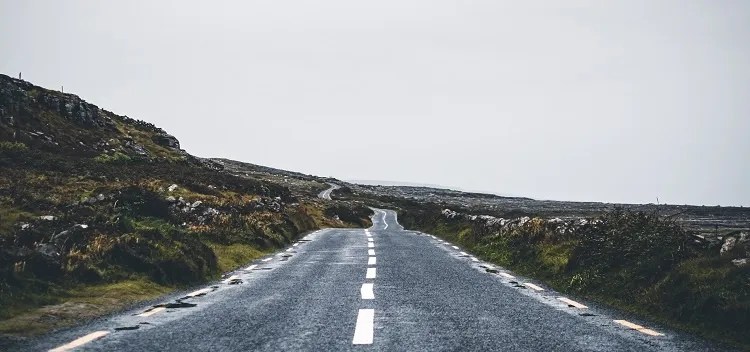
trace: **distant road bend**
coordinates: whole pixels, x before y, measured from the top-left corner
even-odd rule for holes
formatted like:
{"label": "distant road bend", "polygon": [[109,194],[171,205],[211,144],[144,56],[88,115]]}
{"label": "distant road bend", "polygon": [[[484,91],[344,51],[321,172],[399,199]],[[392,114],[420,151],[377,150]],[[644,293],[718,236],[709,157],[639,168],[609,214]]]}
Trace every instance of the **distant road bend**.
{"label": "distant road bend", "polygon": [[353,350],[403,351],[676,351],[717,349],[701,340],[621,316],[616,312],[563,296],[533,281],[483,262],[453,245],[430,235],[405,230],[398,224],[395,211],[377,209],[373,218],[373,226],[368,229],[325,229],[307,235],[285,250],[250,264],[220,282],[163,298],[164,306],[145,306],[33,341],[23,350],[160,351],[342,351]]}
{"label": "distant road bend", "polygon": [[324,199],[331,200],[331,192],[335,190],[341,188],[340,186],[329,182],[330,188],[327,189],[323,191],[318,194],[318,197]]}

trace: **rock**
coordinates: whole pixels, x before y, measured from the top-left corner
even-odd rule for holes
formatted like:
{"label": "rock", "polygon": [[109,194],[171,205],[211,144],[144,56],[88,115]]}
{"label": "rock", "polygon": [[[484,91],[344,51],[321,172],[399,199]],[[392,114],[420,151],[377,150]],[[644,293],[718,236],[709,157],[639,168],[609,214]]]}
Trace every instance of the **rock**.
{"label": "rock", "polygon": [[750,260],[750,258],[741,258],[743,259],[738,259],[732,260],[732,264],[733,264],[738,267],[742,267],[748,265],[748,263]]}
{"label": "rock", "polygon": [[153,142],[159,145],[173,149],[180,149],[180,144],[178,140],[173,136],[163,131],[158,131],[158,133],[152,137]]}
{"label": "rock", "polygon": [[48,243],[41,243],[43,244],[38,244],[36,248],[36,251],[46,256],[55,258],[55,257],[59,256],[59,252],[56,246],[53,245]]}
{"label": "rock", "polygon": [[23,230],[29,229],[31,225],[27,223],[22,223],[24,224],[21,224],[20,228]]}
{"label": "rock", "polygon": [[738,240],[734,237],[727,237],[724,241],[720,250],[720,255],[723,255],[728,252],[732,250],[735,246]]}
{"label": "rock", "polygon": [[215,216],[219,214],[219,211],[213,208],[209,207],[203,212],[203,215],[208,216]]}
{"label": "rock", "polygon": [[191,206],[191,208],[196,208],[202,204],[202,201],[198,201],[194,202]]}
{"label": "rock", "polygon": [[50,215],[46,215],[44,216],[43,216],[38,217],[42,220],[49,221],[53,221],[57,219],[55,216]]}
{"label": "rock", "polygon": [[177,200],[176,198],[172,196],[168,196],[165,200],[171,203],[175,203]]}
{"label": "rock", "polygon": [[173,184],[168,187],[168,191],[171,192],[175,191],[178,187],[176,184]]}
{"label": "rock", "polygon": [[102,201],[105,200],[105,196],[102,194],[97,195],[96,197],[98,201]]}

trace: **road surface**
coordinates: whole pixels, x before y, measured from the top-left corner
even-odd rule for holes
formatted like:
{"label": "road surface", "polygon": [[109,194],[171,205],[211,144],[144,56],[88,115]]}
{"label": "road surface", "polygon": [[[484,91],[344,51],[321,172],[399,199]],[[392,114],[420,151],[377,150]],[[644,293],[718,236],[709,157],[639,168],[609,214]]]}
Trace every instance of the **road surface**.
{"label": "road surface", "polygon": [[147,306],[44,337],[18,349],[39,350],[80,348],[84,350],[102,351],[454,351],[683,351],[717,349],[705,341],[668,330],[574,298],[558,294],[539,283],[482,262],[453,245],[426,234],[402,230],[393,211],[376,210],[371,229],[326,229],[309,234],[284,251],[249,264],[221,282],[165,297],[159,303],[183,302],[172,306],[154,308]]}
{"label": "road surface", "polygon": [[323,191],[318,194],[318,197],[324,199],[331,200],[331,192],[335,190],[341,188],[340,186],[329,182],[330,188],[327,189]]}

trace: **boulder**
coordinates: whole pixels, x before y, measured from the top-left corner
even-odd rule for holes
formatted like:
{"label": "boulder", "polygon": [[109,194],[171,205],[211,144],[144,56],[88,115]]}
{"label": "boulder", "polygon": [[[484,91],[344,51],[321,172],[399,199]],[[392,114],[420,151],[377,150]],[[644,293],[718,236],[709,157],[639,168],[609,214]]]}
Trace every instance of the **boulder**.
{"label": "boulder", "polygon": [[737,238],[733,237],[727,237],[722,245],[720,251],[720,255],[724,255],[726,253],[731,251],[735,247],[737,242]]}

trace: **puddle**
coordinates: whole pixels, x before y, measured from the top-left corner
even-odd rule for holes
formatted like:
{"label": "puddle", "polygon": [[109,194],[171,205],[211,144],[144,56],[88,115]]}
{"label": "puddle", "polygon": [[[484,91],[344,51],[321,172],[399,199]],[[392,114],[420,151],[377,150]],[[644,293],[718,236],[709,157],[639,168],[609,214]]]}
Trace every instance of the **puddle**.
{"label": "puddle", "polygon": [[179,301],[163,304],[156,305],[153,307],[163,307],[168,309],[175,308],[189,308],[197,306],[197,304],[190,303],[184,302],[177,300]]}
{"label": "puddle", "polygon": [[118,327],[113,330],[120,331],[135,330],[139,329],[140,326],[138,325],[134,325],[136,326],[132,326]]}

